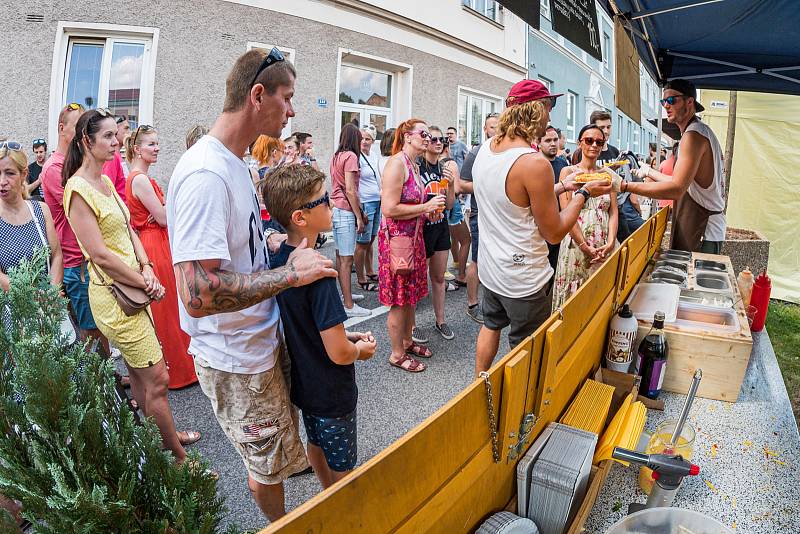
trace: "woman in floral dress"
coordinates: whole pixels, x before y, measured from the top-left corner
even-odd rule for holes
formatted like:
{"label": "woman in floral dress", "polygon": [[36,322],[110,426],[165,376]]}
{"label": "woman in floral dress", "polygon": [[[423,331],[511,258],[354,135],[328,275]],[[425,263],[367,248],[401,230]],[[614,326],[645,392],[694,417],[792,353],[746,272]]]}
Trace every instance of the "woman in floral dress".
{"label": "woman in floral dress", "polygon": [[[397,126],[391,158],[387,162],[381,178],[381,209],[383,217],[378,235],[379,267],[379,299],[382,304],[391,308],[387,316],[387,327],[391,342],[390,364],[406,371],[414,373],[424,371],[426,367],[417,357],[432,357],[429,347],[413,342],[411,332],[414,322],[416,303],[428,294],[425,247],[422,235],[423,217],[441,217],[445,202],[444,196],[438,195],[425,202],[425,194],[415,161],[425,150],[431,137],[425,122],[418,119],[410,119]],[[389,236],[414,236],[414,270],[406,275],[391,273]]]}
{"label": "woman in floral dress", "polygon": [[[555,276],[553,303],[553,310],[560,308],[564,303],[601,265],[618,244],[616,238],[618,223],[616,194],[605,194],[586,201],[574,226],[561,243]],[[579,147],[582,153],[582,160],[576,165],[567,167],[561,170],[560,181],[578,170],[590,173],[599,171],[596,162],[605,143],[604,133],[596,125],[587,125],[581,129],[579,136]],[[560,205],[566,205],[572,197],[572,191],[561,194]],[[610,173],[614,172],[606,169]]]}

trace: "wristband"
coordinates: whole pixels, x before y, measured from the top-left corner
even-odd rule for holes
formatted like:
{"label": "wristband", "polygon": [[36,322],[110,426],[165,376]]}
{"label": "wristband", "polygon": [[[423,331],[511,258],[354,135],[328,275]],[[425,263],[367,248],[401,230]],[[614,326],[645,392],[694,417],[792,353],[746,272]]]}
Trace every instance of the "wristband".
{"label": "wristband", "polygon": [[154,268],[154,267],[153,263],[149,260],[148,261],[140,263],[140,268],[142,269],[146,266],[148,266],[152,268],[150,269]]}
{"label": "wristband", "polygon": [[584,188],[583,187],[579,189],[575,192],[575,193],[583,196],[585,200],[584,199],[584,203],[589,200],[591,196],[589,192]]}

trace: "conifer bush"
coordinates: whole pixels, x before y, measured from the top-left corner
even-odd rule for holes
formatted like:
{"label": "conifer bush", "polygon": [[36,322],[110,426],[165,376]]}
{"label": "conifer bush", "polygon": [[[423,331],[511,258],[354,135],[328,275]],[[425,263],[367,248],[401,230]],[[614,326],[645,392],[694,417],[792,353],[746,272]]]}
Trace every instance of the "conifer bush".
{"label": "conifer bush", "polygon": [[[33,523],[35,532],[58,534],[71,533],[216,533],[226,508],[216,493],[216,480],[207,473],[205,462],[194,452],[183,466],[176,465],[172,456],[162,449],[158,428],[149,420],[137,426],[132,413],[116,393],[112,362],[87,351],[86,344],[76,343],[69,345],[59,326],[66,315],[66,302],[43,276],[45,256],[41,254],[10,272],[11,288],[7,293],[0,290],[0,438],[0,493],[23,502],[23,516]],[[9,513],[0,516],[0,529],[11,520]]]}

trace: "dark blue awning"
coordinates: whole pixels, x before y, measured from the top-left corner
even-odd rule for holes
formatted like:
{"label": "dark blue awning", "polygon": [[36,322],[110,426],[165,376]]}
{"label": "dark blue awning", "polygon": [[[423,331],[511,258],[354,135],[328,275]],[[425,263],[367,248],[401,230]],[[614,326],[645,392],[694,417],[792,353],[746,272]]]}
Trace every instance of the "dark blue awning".
{"label": "dark blue awning", "polygon": [[800,0],[600,0],[608,12],[622,22],[635,44],[642,62],[655,79],[662,83],[670,79],[681,78],[690,79],[700,88],[795,94],[800,94]]}

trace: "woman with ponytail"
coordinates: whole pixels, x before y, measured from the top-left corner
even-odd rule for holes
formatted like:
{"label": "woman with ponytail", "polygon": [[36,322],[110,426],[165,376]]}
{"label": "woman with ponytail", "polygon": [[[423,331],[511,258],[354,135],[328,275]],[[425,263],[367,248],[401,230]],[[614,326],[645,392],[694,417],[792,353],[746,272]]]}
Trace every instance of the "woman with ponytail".
{"label": "woman with ponytail", "polygon": [[172,451],[178,462],[183,462],[186,454],[175,428],[167,397],[168,373],[148,309],[131,316],[125,314],[108,287],[113,281],[143,289],[155,301],[164,297],[164,288],[156,277],[150,260],[139,239],[129,226],[129,213],[109,178],[101,173],[104,163],[113,159],[119,143],[116,137],[117,125],[112,114],[104,109],[86,111],[77,121],[74,137],[68,148],[62,172],[64,188],[64,210],[82,251],[89,261],[89,302],[96,323],[101,332],[121,351],[129,372],[133,396],[146,417],[153,417],[161,433],[164,447]]}
{"label": "woman with ponytail", "polygon": [[[190,337],[180,329],[177,293],[167,230],[167,221],[163,193],[156,181],[150,176],[150,167],[158,161],[159,145],[157,132],[151,125],[140,125],[125,141],[125,154],[131,171],[126,180],[126,192],[131,224],[136,231],[147,255],[153,262],[156,276],[165,288],[165,299],[151,305],[157,337],[161,344],[168,369],[170,389],[177,389],[197,382],[193,360],[188,351]],[[183,438],[185,445],[198,435],[193,434]]]}
{"label": "woman with ponytail", "polygon": [[[378,236],[379,260],[379,298],[382,304],[391,308],[387,316],[387,325],[392,347],[389,364],[409,372],[421,372],[427,368],[417,357],[429,358],[433,355],[429,348],[413,341],[411,332],[415,321],[415,305],[428,294],[425,247],[422,235],[424,218],[442,218],[441,212],[445,206],[445,196],[437,195],[425,202],[425,191],[416,161],[426,150],[431,137],[426,123],[419,119],[408,119],[396,128],[391,158],[387,162],[382,175],[381,208],[383,218]],[[413,268],[410,274],[400,274],[392,271],[392,252],[390,248],[390,239],[397,236],[404,236],[413,238]]]}

